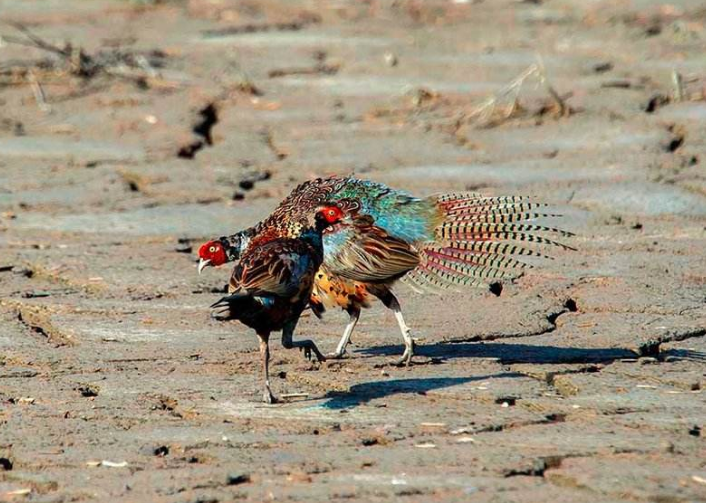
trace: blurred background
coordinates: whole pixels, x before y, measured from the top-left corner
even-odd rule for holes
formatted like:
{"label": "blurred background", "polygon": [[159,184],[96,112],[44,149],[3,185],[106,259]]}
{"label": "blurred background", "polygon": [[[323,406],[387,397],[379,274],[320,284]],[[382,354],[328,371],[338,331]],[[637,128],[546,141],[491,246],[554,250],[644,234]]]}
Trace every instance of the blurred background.
{"label": "blurred background", "polygon": [[415,1],[251,1],[204,0],[176,1],[27,0],[1,2],[2,34],[0,77],[2,112],[0,151],[4,163],[0,204],[21,219],[24,228],[98,231],[111,221],[111,231],[192,233],[209,228],[209,235],[234,229],[233,214],[247,213],[264,198],[278,199],[300,180],[322,174],[353,172],[416,191],[458,189],[547,194],[589,209],[635,213],[702,213],[704,182],[698,156],[703,141],[705,12],[701,2]]}

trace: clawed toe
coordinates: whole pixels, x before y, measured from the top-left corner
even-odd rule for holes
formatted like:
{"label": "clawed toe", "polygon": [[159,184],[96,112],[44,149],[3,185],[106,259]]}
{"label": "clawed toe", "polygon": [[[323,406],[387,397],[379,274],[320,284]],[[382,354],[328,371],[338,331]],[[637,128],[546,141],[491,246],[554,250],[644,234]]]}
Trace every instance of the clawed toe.
{"label": "clawed toe", "polygon": [[214,309],[211,313],[211,318],[217,321],[226,321],[230,319],[231,318],[230,313],[230,309],[228,308],[223,308],[221,309]]}
{"label": "clawed toe", "polygon": [[263,394],[263,402],[267,404],[275,404],[279,402],[279,401],[269,390],[265,390]]}
{"label": "clawed toe", "polygon": [[394,366],[401,367],[407,367],[412,365],[412,360],[411,356],[403,356],[403,357],[394,360],[390,363]]}
{"label": "clawed toe", "polygon": [[412,366],[412,359],[415,353],[415,347],[413,343],[410,347],[406,347],[404,352],[402,356],[398,359],[393,361],[392,364],[399,367],[406,366]]}

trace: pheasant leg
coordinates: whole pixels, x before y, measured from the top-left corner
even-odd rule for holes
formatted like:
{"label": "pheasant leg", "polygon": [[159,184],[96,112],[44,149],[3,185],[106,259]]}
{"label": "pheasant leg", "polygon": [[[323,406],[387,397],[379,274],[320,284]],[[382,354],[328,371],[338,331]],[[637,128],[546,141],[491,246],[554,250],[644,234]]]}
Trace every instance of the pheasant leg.
{"label": "pheasant leg", "polygon": [[304,351],[305,356],[309,359],[311,359],[312,351],[319,362],[326,361],[326,357],[321,353],[315,343],[311,340],[292,341],[293,334],[296,323],[290,323],[283,328],[282,335],[282,344],[285,349],[299,348]]}
{"label": "pheasant leg", "polygon": [[404,340],[405,348],[404,352],[401,358],[394,361],[394,365],[411,365],[415,349],[415,344],[410,334],[411,330],[406,324],[404,320],[399,302],[392,292],[388,291],[386,295],[382,296],[381,300],[385,306],[392,310],[398,323],[401,332]]}
{"label": "pheasant leg", "polygon": [[335,352],[327,354],[327,358],[337,359],[341,359],[345,353],[347,345],[349,344],[351,335],[359,319],[361,311],[357,306],[348,308],[349,317],[350,315],[349,321],[338,344]]}
{"label": "pheasant leg", "polygon": [[260,352],[262,360],[262,367],[265,384],[265,388],[263,394],[263,402],[269,404],[277,403],[277,398],[271,393],[269,378],[269,347],[268,345],[269,333],[262,334],[258,333]]}

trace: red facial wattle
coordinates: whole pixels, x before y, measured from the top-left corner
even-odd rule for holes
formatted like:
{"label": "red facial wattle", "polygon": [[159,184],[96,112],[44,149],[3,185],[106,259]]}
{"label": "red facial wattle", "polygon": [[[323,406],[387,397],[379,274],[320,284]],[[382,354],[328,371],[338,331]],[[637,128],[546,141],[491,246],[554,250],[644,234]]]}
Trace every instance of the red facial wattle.
{"label": "red facial wattle", "polygon": [[201,246],[198,253],[199,258],[210,261],[210,265],[215,266],[219,266],[227,262],[225,251],[220,243],[212,241]]}
{"label": "red facial wattle", "polygon": [[343,216],[343,212],[338,207],[333,206],[329,207],[324,207],[321,211],[325,220],[330,224],[334,224],[340,221]]}
{"label": "red facial wattle", "polygon": [[213,265],[219,266],[227,262],[227,258],[224,250],[222,246],[218,245],[213,253],[212,259],[211,260]]}
{"label": "red facial wattle", "polygon": [[202,259],[206,260],[211,258],[210,255],[209,248],[214,245],[214,242],[209,242],[205,243],[199,248],[198,255],[200,259]]}

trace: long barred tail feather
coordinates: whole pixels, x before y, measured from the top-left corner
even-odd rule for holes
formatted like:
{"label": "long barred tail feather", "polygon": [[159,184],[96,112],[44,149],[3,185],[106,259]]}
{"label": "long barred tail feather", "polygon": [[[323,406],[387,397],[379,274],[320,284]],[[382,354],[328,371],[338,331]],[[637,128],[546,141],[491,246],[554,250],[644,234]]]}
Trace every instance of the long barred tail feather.
{"label": "long barred tail feather", "polygon": [[[509,240],[545,245],[554,246],[567,250],[576,251],[573,247],[539,235],[522,232],[509,232],[481,233],[468,232],[454,235],[452,239],[456,241],[481,242],[493,242]],[[445,241],[441,238],[441,242]]]}
{"label": "long barred tail feather", "polygon": [[572,233],[554,228],[540,225],[516,223],[498,223],[476,222],[466,222],[455,220],[449,221],[447,220],[435,229],[436,238],[443,240],[453,239],[460,236],[465,238],[477,236],[479,237],[496,235],[501,234],[516,234],[535,231],[555,233],[567,237],[573,236]]}
{"label": "long barred tail feather", "polygon": [[510,223],[519,222],[541,218],[556,217],[560,217],[563,215],[557,214],[532,212],[516,213],[489,212],[485,213],[466,213],[452,214],[446,213],[446,217],[454,217],[456,222],[482,222],[491,224]]}
{"label": "long barred tail feather", "polygon": [[401,282],[405,284],[418,293],[426,293],[441,294],[448,290],[449,286],[436,286],[437,279],[435,279],[419,267],[418,267],[401,278]]}
{"label": "long barred tail feather", "polygon": [[441,214],[434,230],[434,240],[417,244],[420,257],[420,265],[401,279],[415,290],[438,292],[461,287],[486,285],[490,282],[516,276],[520,272],[534,266],[516,257],[523,256],[552,258],[542,252],[547,248],[555,247],[566,250],[575,250],[569,246],[544,235],[567,237],[573,236],[572,233],[556,228],[529,222],[540,218],[555,217],[559,215],[542,211],[548,205],[532,201],[525,196],[489,197],[471,193],[455,193],[432,197]]}
{"label": "long barred tail feather", "polygon": [[410,286],[417,291],[440,294],[450,290],[457,291],[462,287],[476,287],[486,285],[486,281],[434,268],[422,265],[403,277],[401,281]]}
{"label": "long barred tail feather", "polygon": [[530,196],[486,196],[480,193],[464,192],[460,193],[447,193],[435,196],[431,196],[439,205],[460,204],[464,204],[475,201],[487,201],[497,203],[517,203],[529,201]]}
{"label": "long barred tail feather", "polygon": [[442,262],[447,262],[454,265],[454,269],[464,273],[467,269],[469,274],[476,275],[487,269],[520,269],[528,267],[532,267],[532,265],[516,259],[511,256],[491,255],[483,255],[452,247],[429,247],[424,249],[423,253],[430,259]]}
{"label": "long barred tail feather", "polygon": [[517,243],[505,241],[492,241],[486,240],[484,241],[450,241],[445,244],[450,247],[464,251],[475,252],[478,254],[486,256],[502,256],[509,255],[532,256],[548,259],[553,259],[553,257],[546,255],[535,249],[527,245],[521,245]]}

